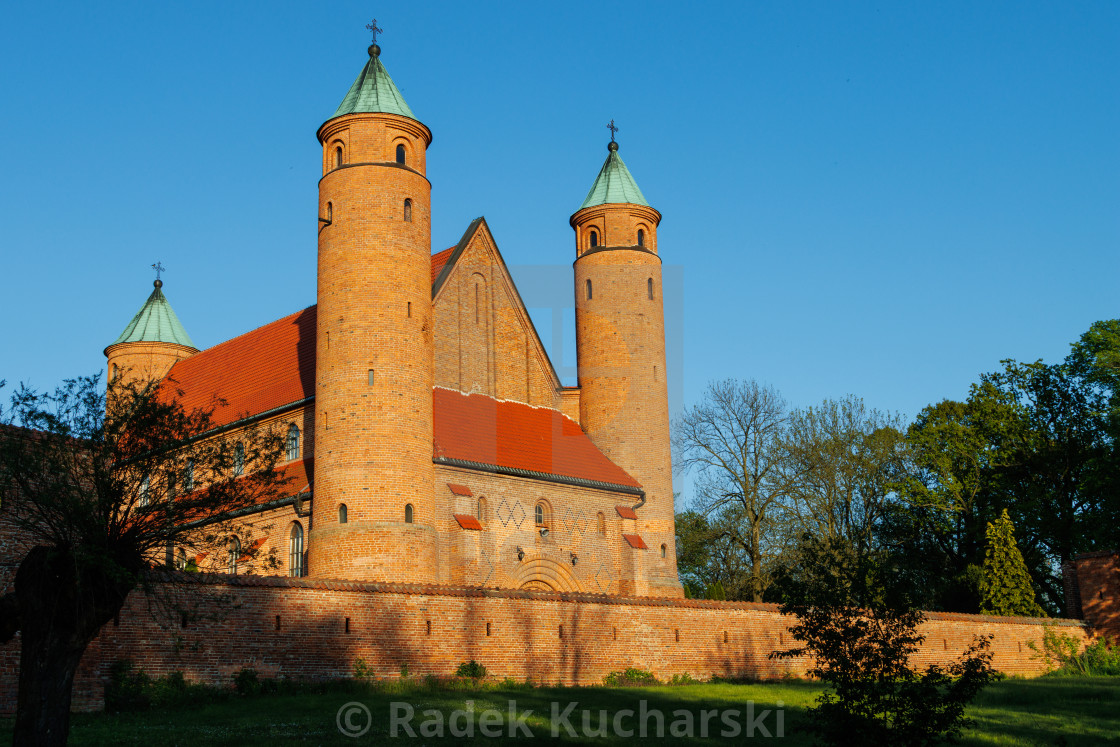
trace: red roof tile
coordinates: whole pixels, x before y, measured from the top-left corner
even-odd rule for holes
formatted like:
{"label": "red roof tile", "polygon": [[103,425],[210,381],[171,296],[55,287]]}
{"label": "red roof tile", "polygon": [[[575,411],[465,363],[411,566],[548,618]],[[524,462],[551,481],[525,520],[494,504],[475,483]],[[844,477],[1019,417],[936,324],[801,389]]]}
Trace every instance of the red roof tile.
{"label": "red roof tile", "polygon": [[434,392],[435,457],[638,488],[640,484],[600,452],[575,422],[558,411],[515,402],[498,400],[481,394],[469,394],[437,387]]}
{"label": "red roof tile", "polygon": [[213,408],[215,395],[228,403],[216,409],[214,415],[215,425],[225,425],[247,415],[260,413],[314,396],[316,307],[312,306],[198,353],[176,363],[168,375],[175,384],[165,383],[165,387],[176,386],[184,392],[181,402],[187,410]]}
{"label": "red roof tile", "polygon": [[431,256],[431,283],[434,284],[439,274],[447,263],[452,253],[456,247],[452,247]]}
{"label": "red roof tile", "polygon": [[638,518],[633,508],[626,506],[616,506],[616,511],[621,518],[628,519],[636,519]]}
{"label": "red roof tile", "polygon": [[453,494],[461,496],[472,496],[473,494],[470,488],[464,485],[448,483],[447,485]]}
{"label": "red roof tile", "polygon": [[639,549],[648,549],[646,544],[639,534],[622,534],[624,538],[632,548]]}
{"label": "red roof tile", "polygon": [[470,515],[458,514],[452,514],[462,528],[468,530],[482,530],[482,526],[476,517]]}

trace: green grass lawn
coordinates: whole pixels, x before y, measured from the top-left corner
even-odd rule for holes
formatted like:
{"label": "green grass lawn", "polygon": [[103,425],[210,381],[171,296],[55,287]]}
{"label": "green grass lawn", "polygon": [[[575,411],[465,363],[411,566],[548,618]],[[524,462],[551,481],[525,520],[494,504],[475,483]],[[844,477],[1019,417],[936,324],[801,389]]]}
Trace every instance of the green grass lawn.
{"label": "green grass lawn", "polygon": [[[609,688],[565,688],[453,690],[419,686],[383,688],[334,685],[313,693],[198,698],[197,702],[140,713],[77,715],[72,722],[71,745],[273,745],[277,743],[340,744],[400,742],[422,744],[534,743],[552,738],[551,704],[556,701],[561,712],[572,702],[579,703],[569,718],[578,735],[571,738],[559,722],[561,740],[570,744],[646,743],[675,744],[742,743],[745,733],[733,738],[720,735],[727,727],[718,716],[709,719],[709,737],[699,736],[701,711],[737,709],[742,713],[748,700],[755,702],[755,722],[777,736],[776,703],[783,702],[784,745],[812,744],[799,727],[821,689],[817,683],[802,681],[760,684],[700,684],[677,687]],[[1089,745],[1120,744],[1120,678],[1048,678],[1031,680],[1011,679],[994,684],[980,696],[968,713],[977,724],[965,734],[964,745]],[[612,719],[626,709],[638,710],[643,699],[648,710],[661,710],[666,718],[664,739],[653,736],[658,722],[650,717],[648,737],[619,738],[613,734]],[[360,739],[344,736],[335,722],[340,708],[351,701],[363,704],[372,715],[372,726]],[[390,709],[393,702],[410,704],[415,714],[410,724],[418,736],[411,740],[403,730],[397,740],[390,739]],[[468,701],[474,708],[474,737],[452,735],[446,719],[452,711],[468,709]],[[533,737],[508,738],[510,700],[518,712],[535,711],[523,721]],[[439,710],[444,718],[442,739],[424,736],[419,730],[427,709]],[[480,734],[480,713],[491,708],[503,714],[499,738]],[[598,729],[601,709],[607,712],[610,737],[585,737],[581,714],[586,708],[591,729]],[[692,714],[693,736],[672,737],[669,728],[675,719],[682,729],[687,722],[682,711]],[[365,725],[365,713],[357,708],[349,720],[357,729]],[[621,729],[637,728],[637,717],[621,714]],[[0,722],[0,740],[10,739],[11,719]],[[744,715],[729,717],[744,729]],[[462,729],[466,718],[460,717],[456,724]],[[765,737],[759,729],[754,738]]]}

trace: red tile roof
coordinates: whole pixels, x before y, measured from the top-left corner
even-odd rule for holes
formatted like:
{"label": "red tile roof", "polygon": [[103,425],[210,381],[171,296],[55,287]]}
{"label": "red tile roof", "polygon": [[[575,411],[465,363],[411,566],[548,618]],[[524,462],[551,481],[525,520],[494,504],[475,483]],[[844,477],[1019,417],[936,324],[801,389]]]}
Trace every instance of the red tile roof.
{"label": "red tile roof", "polygon": [[172,368],[163,386],[176,386],[183,391],[182,404],[188,410],[213,408],[215,395],[228,403],[214,411],[215,425],[225,425],[247,415],[255,415],[314,396],[316,306],[311,307],[214,346],[178,362]]}
{"label": "red tile roof", "polygon": [[451,255],[456,247],[452,247],[431,256],[431,282],[434,284],[439,274],[447,263]]}
{"label": "red tile roof", "polygon": [[626,506],[616,506],[616,511],[621,518],[628,519],[636,519],[638,518],[633,508]]}
{"label": "red tile roof", "polygon": [[603,454],[573,420],[557,411],[516,402],[498,400],[482,394],[467,394],[438,387],[434,391],[435,458],[487,465],[545,475],[557,476],[637,488],[641,485]]}
{"label": "red tile roof", "polygon": [[470,515],[458,514],[452,514],[462,528],[468,530],[482,530],[482,526],[476,517]]}
{"label": "red tile roof", "polygon": [[470,488],[464,485],[448,483],[447,485],[453,494],[461,496],[472,496],[473,494]]}
{"label": "red tile roof", "polygon": [[624,538],[632,548],[639,549],[648,549],[646,544],[639,534],[622,534]]}

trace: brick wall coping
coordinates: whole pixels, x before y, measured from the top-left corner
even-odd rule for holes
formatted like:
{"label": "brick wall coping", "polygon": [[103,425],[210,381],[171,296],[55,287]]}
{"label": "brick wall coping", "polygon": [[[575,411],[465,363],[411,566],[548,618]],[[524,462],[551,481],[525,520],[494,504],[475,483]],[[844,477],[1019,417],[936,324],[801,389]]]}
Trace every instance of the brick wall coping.
{"label": "brick wall coping", "polygon": [[[779,604],[652,597],[633,597],[581,592],[558,592],[426,584],[364,582],[328,579],[291,578],[287,577],[177,572],[173,576],[175,580],[187,583],[220,586],[288,588],[301,588],[329,591],[468,598],[497,598],[647,607],[675,607],[689,609],[751,610],[775,613],[781,612]],[[970,621],[1009,624],[1041,624],[1074,627],[1085,627],[1085,621],[1057,618],[1006,617],[976,614],[925,611],[928,620]],[[154,574],[152,580],[158,581],[173,574]]]}
{"label": "brick wall coping", "polygon": [[1106,550],[1084,553],[1073,556],[1073,560],[1087,559],[1094,558],[1115,556],[1120,555],[1120,549],[1115,549],[1111,550]]}

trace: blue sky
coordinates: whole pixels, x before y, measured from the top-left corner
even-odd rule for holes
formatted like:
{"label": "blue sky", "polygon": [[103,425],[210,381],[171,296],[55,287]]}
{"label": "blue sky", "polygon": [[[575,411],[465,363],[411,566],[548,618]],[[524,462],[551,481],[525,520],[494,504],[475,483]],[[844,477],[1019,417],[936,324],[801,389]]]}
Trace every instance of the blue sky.
{"label": "blue sky", "polygon": [[[473,217],[485,215],[546,339],[559,319],[558,347],[570,342],[572,234],[568,224],[606,155],[607,120],[617,120],[622,154],[649,201],[663,213],[658,246],[677,293],[667,298],[673,326],[674,401],[693,402],[710,379],[732,376],[772,383],[796,406],[854,392],[873,406],[911,416],[931,401],[966,396],[968,384],[1006,358],[1059,360],[1091,322],[1120,315],[1120,3],[626,3],[430,3],[409,7],[349,2],[51,3],[8,4],[0,34],[0,245],[5,281],[0,298],[0,378],[44,386],[104,366],[103,351],[150,293],[153,261],[167,265],[165,292],[198,346],[210,346],[315,302],[317,127],[331,115],[365,61],[370,15],[383,26],[383,60],[417,116],[432,129],[433,250],[452,246]],[[573,381],[571,352],[553,350],[556,365]]]}

